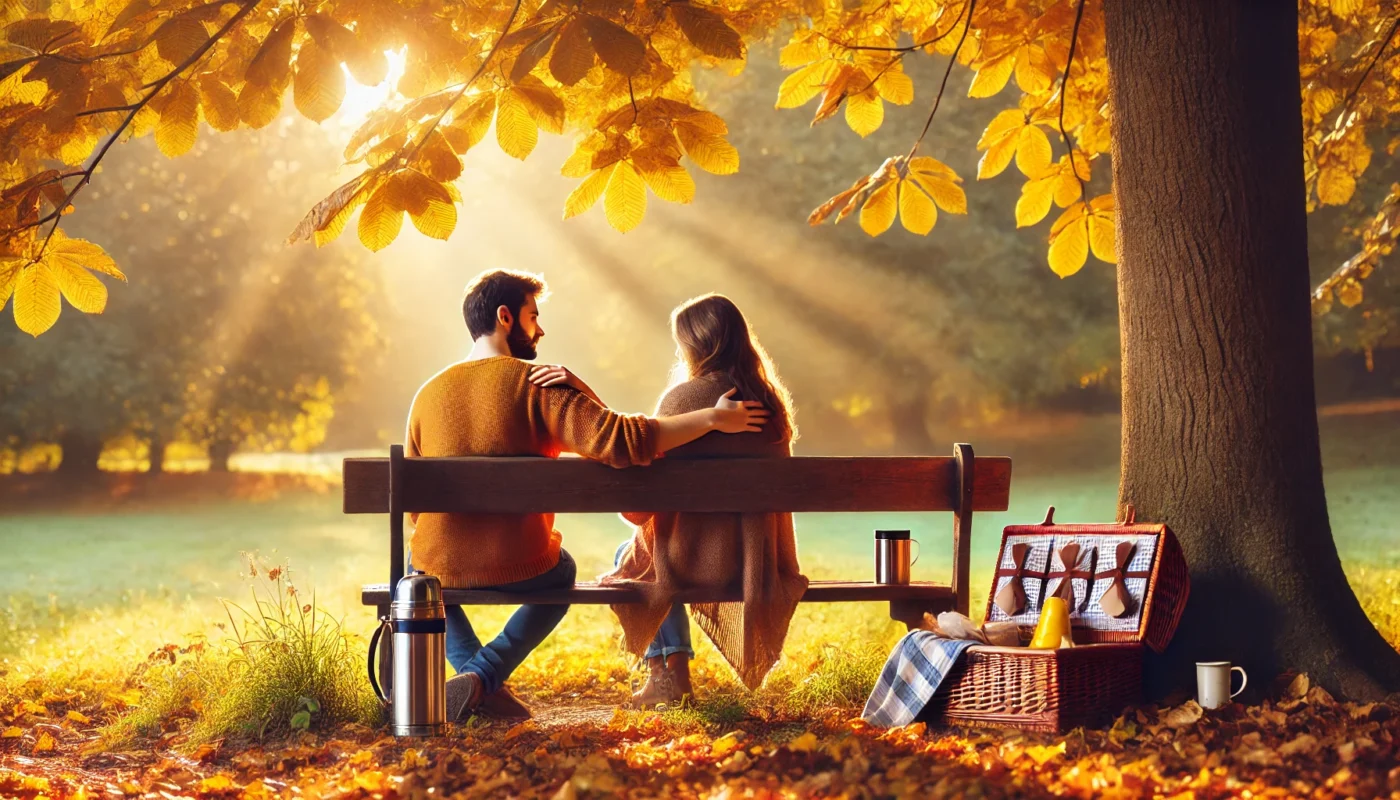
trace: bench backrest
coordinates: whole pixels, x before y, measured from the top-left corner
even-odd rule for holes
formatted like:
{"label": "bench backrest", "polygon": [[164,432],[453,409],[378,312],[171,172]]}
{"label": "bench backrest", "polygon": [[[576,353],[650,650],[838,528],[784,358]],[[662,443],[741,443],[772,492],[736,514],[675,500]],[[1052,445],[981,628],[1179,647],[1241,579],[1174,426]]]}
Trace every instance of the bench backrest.
{"label": "bench backrest", "polygon": [[668,512],[770,512],[953,511],[953,587],[959,612],[968,613],[971,523],[973,511],[1003,511],[1008,508],[1012,460],[1004,457],[975,457],[971,445],[956,444],[953,457],[798,457],[782,459],[663,459],[648,467],[619,469],[581,459],[447,457],[405,459],[401,445],[391,446],[389,458],[346,458],[343,465],[344,513],[388,513],[390,517],[390,588],[404,573],[404,513]]}
{"label": "bench backrest", "polygon": [[[576,458],[461,458],[404,459],[402,512],[510,513],[651,511],[718,512],[765,512],[956,511],[960,509],[958,466],[954,457],[795,457],[787,459],[663,459],[646,468],[617,469]],[[390,512],[390,458],[351,458],[343,461],[345,514]],[[1012,460],[1001,457],[976,457],[973,473],[971,511],[1003,511],[1008,507]]]}

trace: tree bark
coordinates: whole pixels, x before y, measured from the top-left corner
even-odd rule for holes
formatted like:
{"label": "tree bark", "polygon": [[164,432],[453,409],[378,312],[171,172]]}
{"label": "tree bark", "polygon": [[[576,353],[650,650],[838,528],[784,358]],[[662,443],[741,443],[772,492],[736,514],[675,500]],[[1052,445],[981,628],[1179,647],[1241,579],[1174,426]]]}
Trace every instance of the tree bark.
{"label": "tree bark", "polygon": [[102,452],[104,444],[101,438],[80,432],[70,431],[61,435],[60,439],[61,457],[57,472],[62,475],[70,475],[90,476],[98,472],[98,460]]}
{"label": "tree bark", "polygon": [[149,463],[148,474],[160,474],[164,472],[164,456],[167,443],[165,437],[159,434],[152,434],[148,444],[148,457]]}
{"label": "tree bark", "polygon": [[1192,594],[1183,622],[1165,656],[1148,661],[1149,691],[1193,687],[1192,661],[1228,659],[1246,668],[1260,689],[1285,668],[1303,671],[1335,693],[1366,699],[1400,687],[1400,658],[1369,622],[1348,585],[1330,531],[1323,486],[1314,390],[1295,3],[1239,0],[1105,0],[1114,145],[1113,170],[1117,207],[1123,399],[1121,505],[1133,504],[1139,520],[1168,523],[1181,540],[1192,571]]}
{"label": "tree bark", "polygon": [[210,461],[209,472],[229,472],[229,461],[234,449],[233,443],[225,441],[213,441],[208,446],[208,454]]}

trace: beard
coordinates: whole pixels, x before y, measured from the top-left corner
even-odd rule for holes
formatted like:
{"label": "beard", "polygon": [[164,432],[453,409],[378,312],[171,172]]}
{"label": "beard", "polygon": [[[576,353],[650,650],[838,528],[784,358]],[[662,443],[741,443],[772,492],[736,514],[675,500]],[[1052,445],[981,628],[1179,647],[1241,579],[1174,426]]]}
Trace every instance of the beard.
{"label": "beard", "polygon": [[532,337],[526,334],[517,320],[513,322],[507,338],[507,343],[512,356],[522,360],[533,361],[537,356],[537,349],[536,345],[539,339],[539,335]]}

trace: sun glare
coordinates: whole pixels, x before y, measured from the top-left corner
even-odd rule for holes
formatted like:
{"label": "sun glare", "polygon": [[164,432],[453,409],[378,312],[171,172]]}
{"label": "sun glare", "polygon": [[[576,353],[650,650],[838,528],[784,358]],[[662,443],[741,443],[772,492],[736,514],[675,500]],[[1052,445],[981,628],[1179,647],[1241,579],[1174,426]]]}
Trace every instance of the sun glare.
{"label": "sun glare", "polygon": [[404,73],[406,47],[396,51],[392,50],[384,51],[388,61],[388,70],[384,81],[374,86],[365,86],[355,81],[349,72],[348,68],[342,65],[342,69],[346,71],[346,92],[337,116],[340,124],[349,131],[358,128],[370,114],[396,94],[395,86]]}

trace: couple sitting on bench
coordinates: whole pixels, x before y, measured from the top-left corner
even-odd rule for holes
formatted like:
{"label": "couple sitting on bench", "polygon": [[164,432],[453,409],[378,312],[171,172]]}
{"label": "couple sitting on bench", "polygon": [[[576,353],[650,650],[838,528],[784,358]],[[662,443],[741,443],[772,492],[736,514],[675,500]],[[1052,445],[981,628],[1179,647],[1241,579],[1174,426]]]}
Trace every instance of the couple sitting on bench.
{"label": "couple sitting on bench", "polygon": [[[660,457],[788,457],[796,434],[789,398],[737,307],[724,296],[710,295],[684,303],[671,316],[682,381],[664,394],[654,417],[613,413],[584,382],[564,367],[531,365],[543,332],[537,308],[547,289],[539,277],[510,270],[479,274],[467,287],[462,309],[473,344],[467,358],[435,375],[416,393],[405,436],[407,456],[557,456],[566,451],[616,467],[643,466]],[[644,602],[614,605],[629,652],[647,659],[648,683],[632,698],[638,707],[677,702],[689,692],[690,629],[685,607],[673,601],[680,588],[741,585],[743,602],[692,604],[698,622],[747,686],[756,687],[779,657],[790,619],[808,584],[799,571],[790,513],[628,514],[623,515],[636,529],[616,553],[614,570],[601,581],[636,586]],[[573,586],[577,568],[553,526],[554,514],[486,515],[415,513],[411,555],[414,568],[436,575],[445,587],[528,592]],[[562,620],[568,605],[523,605],[494,640],[482,645],[461,605],[447,606],[446,655],[457,674],[447,684],[448,717],[454,721],[478,713],[507,718],[529,717],[529,711],[507,688],[504,681]]]}

